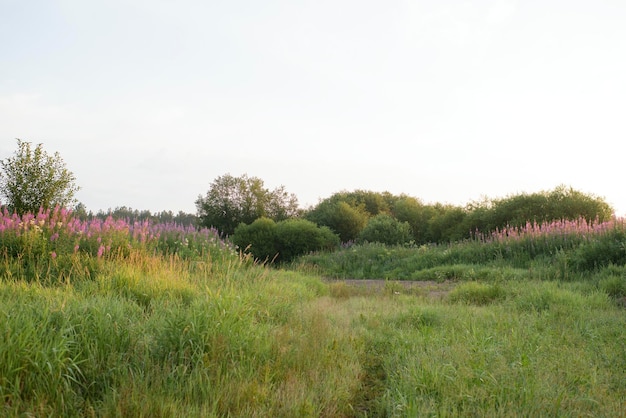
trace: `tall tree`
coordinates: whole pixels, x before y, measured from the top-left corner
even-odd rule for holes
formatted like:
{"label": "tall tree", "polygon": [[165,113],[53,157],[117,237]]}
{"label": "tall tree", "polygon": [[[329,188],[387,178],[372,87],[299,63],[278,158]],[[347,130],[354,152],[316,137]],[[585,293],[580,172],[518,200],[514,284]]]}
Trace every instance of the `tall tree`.
{"label": "tall tree", "polygon": [[4,203],[9,211],[20,214],[37,212],[41,208],[46,209],[57,205],[66,207],[76,203],[75,194],[79,189],[75,182],[75,176],[68,169],[57,151],[52,155],[47,155],[41,143],[33,148],[31,143],[17,139],[18,149],[13,156],[1,161],[0,180],[0,194],[6,199]]}
{"label": "tall tree", "polygon": [[200,195],[196,201],[197,213],[203,226],[216,228],[223,234],[231,235],[240,223],[250,224],[259,218],[266,217],[275,221],[279,221],[297,216],[299,212],[297,198],[292,194],[287,193],[283,186],[271,191],[264,187],[263,181],[256,177],[249,177],[245,174],[237,178],[228,173],[215,179],[211,185],[209,190],[205,196]]}

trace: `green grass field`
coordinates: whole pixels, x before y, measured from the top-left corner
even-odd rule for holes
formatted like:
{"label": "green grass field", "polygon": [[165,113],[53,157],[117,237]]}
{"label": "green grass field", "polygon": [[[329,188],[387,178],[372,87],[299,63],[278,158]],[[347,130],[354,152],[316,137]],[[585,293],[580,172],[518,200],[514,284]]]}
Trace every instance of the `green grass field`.
{"label": "green grass field", "polygon": [[[10,417],[32,416],[103,417],[315,417],[512,416],[621,417],[626,409],[626,310],[622,304],[626,291],[626,267],[612,263],[589,271],[572,266],[584,255],[560,252],[514,264],[501,256],[478,263],[448,255],[460,249],[449,248],[387,249],[378,262],[400,272],[407,260],[396,251],[411,251],[440,262],[412,272],[430,285],[408,288],[390,276],[379,289],[323,279],[341,254],[324,254],[281,269],[259,265],[231,250],[185,252],[130,245],[125,252],[111,250],[109,254],[72,252],[65,270],[55,264],[63,257],[60,246],[53,257],[35,259],[25,249],[15,257],[5,251],[0,270],[0,415]],[[371,257],[371,247],[357,247],[345,250]]]}

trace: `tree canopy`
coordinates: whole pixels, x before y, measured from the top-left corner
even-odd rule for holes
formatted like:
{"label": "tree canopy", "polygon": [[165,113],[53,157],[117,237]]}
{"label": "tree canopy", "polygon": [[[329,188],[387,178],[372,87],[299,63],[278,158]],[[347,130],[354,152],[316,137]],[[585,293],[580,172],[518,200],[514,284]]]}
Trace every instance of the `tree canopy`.
{"label": "tree canopy", "polygon": [[0,194],[5,199],[4,203],[8,210],[20,214],[37,212],[41,208],[47,209],[58,205],[66,207],[76,203],[75,194],[79,189],[75,182],[75,175],[67,169],[65,164],[58,152],[50,155],[45,152],[41,143],[33,147],[31,143],[17,139],[18,148],[13,157],[6,158],[0,162],[1,167],[0,174]]}
{"label": "tree canopy", "polygon": [[261,179],[244,175],[237,177],[226,174],[215,179],[211,185],[209,190],[205,196],[200,195],[196,201],[197,213],[203,226],[216,228],[223,234],[230,235],[234,233],[236,227],[241,223],[250,224],[259,218],[264,217],[275,221],[279,221],[296,216],[299,210],[296,196],[286,192],[283,185],[271,191],[264,187],[264,183]]}

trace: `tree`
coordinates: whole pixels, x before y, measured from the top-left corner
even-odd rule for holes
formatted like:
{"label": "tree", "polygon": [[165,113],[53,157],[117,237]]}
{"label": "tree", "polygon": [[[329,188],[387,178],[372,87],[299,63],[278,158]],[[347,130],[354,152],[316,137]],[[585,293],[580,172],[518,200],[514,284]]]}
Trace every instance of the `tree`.
{"label": "tree", "polygon": [[560,220],[576,220],[583,218],[589,222],[602,222],[611,218],[615,211],[601,198],[574,190],[573,188],[561,185],[550,191],[543,191],[530,194],[524,193],[510,196],[503,198],[476,202],[470,205],[465,230],[485,232],[490,232],[497,228],[510,227],[522,227],[528,222],[538,224]]}
{"label": "tree", "polygon": [[35,213],[41,208],[47,209],[56,206],[68,207],[76,202],[75,195],[79,188],[75,183],[75,177],[66,167],[58,152],[51,156],[44,151],[42,144],[38,144],[33,150],[32,143],[17,139],[18,149],[13,156],[1,161],[0,184],[0,194],[6,199],[5,203],[8,210],[19,214],[29,213]]}
{"label": "tree", "polygon": [[323,201],[305,215],[305,218],[321,226],[326,226],[339,235],[342,242],[347,242],[356,240],[359,234],[366,224],[369,218],[368,212],[361,207],[354,207],[342,200],[336,200],[331,198]]}
{"label": "tree", "polygon": [[200,195],[196,201],[197,213],[203,226],[216,228],[223,234],[230,235],[234,233],[236,227],[241,223],[250,224],[259,218],[266,217],[277,222],[292,217],[297,216],[299,211],[297,199],[294,194],[287,193],[282,186],[272,191],[265,188],[262,180],[256,177],[249,177],[245,174],[239,177],[226,174],[215,179],[205,197]]}
{"label": "tree", "polygon": [[417,198],[406,196],[400,196],[395,202],[392,213],[397,220],[401,222],[408,222],[412,231],[413,239],[416,244],[425,244],[429,242],[429,222],[436,212],[433,206],[425,205]]}

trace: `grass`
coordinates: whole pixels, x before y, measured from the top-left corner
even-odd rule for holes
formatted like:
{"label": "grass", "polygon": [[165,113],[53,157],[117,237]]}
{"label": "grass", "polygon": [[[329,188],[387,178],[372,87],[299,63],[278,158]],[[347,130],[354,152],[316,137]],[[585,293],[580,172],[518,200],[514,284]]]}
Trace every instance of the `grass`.
{"label": "grass", "polygon": [[[52,258],[44,224],[40,234],[24,237],[11,231],[10,245],[28,244],[28,249],[14,247],[21,256],[5,254],[0,282],[0,416],[135,417],[269,417],[540,416],[622,416],[626,406],[626,311],[621,303],[626,295],[626,267],[618,263],[583,271],[573,267],[574,253],[566,252],[519,265],[502,257],[483,263],[452,255],[468,253],[465,247],[403,249],[362,247],[368,257],[379,254],[371,269],[414,265],[421,258],[422,268],[410,274],[431,282],[417,288],[405,286],[392,275],[381,287],[369,287],[322,280],[319,272],[329,264],[312,265],[307,257],[304,271],[279,270],[255,263],[216,241],[180,247],[184,234],[160,249],[154,242],[135,243],[126,250],[98,255],[97,241],[80,240],[86,251],[74,253],[73,235],[66,233],[67,250],[55,241],[57,256]],[[44,266],[64,258],[74,260],[70,267],[46,270]],[[123,246],[123,227],[116,226],[117,245]]]}

